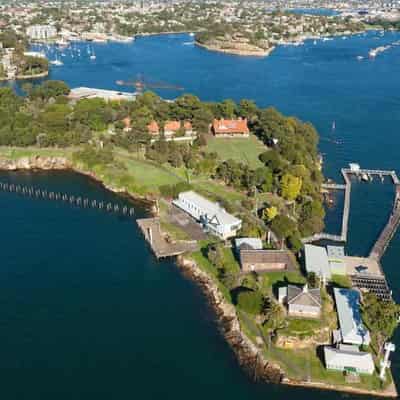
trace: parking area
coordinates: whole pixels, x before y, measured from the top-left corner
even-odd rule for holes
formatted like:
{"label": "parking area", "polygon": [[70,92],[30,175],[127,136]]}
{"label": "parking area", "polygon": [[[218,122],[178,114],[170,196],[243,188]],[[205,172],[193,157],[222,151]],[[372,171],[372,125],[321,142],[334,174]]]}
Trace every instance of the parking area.
{"label": "parking area", "polygon": [[207,238],[206,234],[204,232],[200,224],[195,221],[194,219],[174,205],[170,205],[167,215],[169,222],[177,226],[181,229],[193,240],[203,240]]}

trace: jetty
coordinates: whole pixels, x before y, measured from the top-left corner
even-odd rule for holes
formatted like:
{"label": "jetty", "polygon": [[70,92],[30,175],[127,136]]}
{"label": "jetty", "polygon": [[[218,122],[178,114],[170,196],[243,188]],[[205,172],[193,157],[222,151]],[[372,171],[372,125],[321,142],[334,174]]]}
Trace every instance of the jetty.
{"label": "jetty", "polygon": [[137,220],[138,225],[151,248],[157,259],[177,256],[187,252],[192,252],[198,250],[198,246],[196,241],[173,241],[168,235],[164,235],[161,230],[159,217],[147,218]]}
{"label": "jetty", "polygon": [[374,176],[379,178],[382,182],[386,177],[390,178],[395,187],[395,196],[393,206],[388,220],[370,251],[368,257],[345,257],[348,273],[353,286],[361,290],[366,290],[375,293],[377,297],[382,300],[387,301],[392,299],[392,294],[385,277],[380,261],[389,244],[400,224],[400,181],[395,171],[387,170],[361,169],[358,164],[350,164],[350,168],[344,168],[340,170],[345,184],[329,183],[324,183],[321,189],[330,190],[344,190],[345,194],[342,217],[341,235],[336,235],[325,233],[319,233],[302,239],[303,243],[309,243],[314,241],[325,240],[343,242],[347,241],[349,215],[350,213],[351,189],[351,177],[355,176],[361,180],[368,181],[372,180]]}
{"label": "jetty", "polygon": [[375,259],[379,261],[388,246],[390,241],[393,237],[396,231],[400,224],[400,186],[398,183],[396,186],[396,192],[395,199],[392,212],[387,223],[381,232],[378,238],[370,252],[369,257]]}
{"label": "jetty", "polygon": [[387,176],[391,179],[396,188],[393,210],[387,224],[383,230],[379,238],[371,251],[370,256],[374,257],[379,260],[382,256],[397,229],[400,224],[400,206],[399,202],[400,196],[400,181],[395,171],[389,170],[361,169],[358,164],[351,163],[349,168],[341,168],[341,174],[345,184],[332,183],[330,182],[321,184],[322,189],[329,190],[344,190],[344,200],[341,229],[340,235],[338,235],[322,232],[302,239],[303,244],[321,240],[327,240],[341,242],[346,242],[348,233],[348,225],[351,201],[351,176],[355,176],[360,179],[365,178],[372,181],[373,176],[379,177],[382,182]]}
{"label": "jetty", "polygon": [[32,186],[19,185],[7,182],[0,182],[0,191],[15,193],[16,194],[33,198],[47,200],[60,201],[77,207],[88,208],[93,208],[97,209],[129,216],[134,216],[134,208],[126,205],[95,199],[90,199],[80,195],[69,194],[60,192],[50,191],[45,189]]}

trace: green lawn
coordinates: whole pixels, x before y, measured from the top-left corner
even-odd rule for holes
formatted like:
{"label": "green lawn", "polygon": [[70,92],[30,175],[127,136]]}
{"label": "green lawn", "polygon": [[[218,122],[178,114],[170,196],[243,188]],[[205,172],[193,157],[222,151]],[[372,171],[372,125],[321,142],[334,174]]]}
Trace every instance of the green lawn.
{"label": "green lawn", "polygon": [[340,275],[334,274],[331,278],[331,283],[335,286],[346,288],[350,288],[352,286],[351,283],[350,278],[347,276]]}
{"label": "green lawn", "polygon": [[321,320],[317,319],[313,320],[314,319],[305,319],[301,318],[297,319],[291,318],[287,318],[287,326],[279,331],[279,335],[280,334],[287,336],[295,336],[303,338],[310,337],[314,335],[322,326]]}
{"label": "green lawn", "polygon": [[[313,381],[318,382],[325,382],[337,386],[350,385],[346,383],[344,375],[340,372],[327,370],[324,365],[321,359],[317,356],[315,348],[305,349],[282,349],[272,346],[266,353],[266,357],[278,363],[286,372],[289,378],[304,380],[309,378]],[[361,383],[352,383],[351,386],[370,390],[381,390],[381,385],[379,379],[375,372],[373,376],[361,375]]]}
{"label": "green lawn", "polygon": [[65,148],[61,149],[57,148],[52,148],[24,147],[16,147],[0,146],[0,156],[11,160],[15,160],[19,158],[37,156],[37,155],[47,157],[65,157],[70,158],[72,152],[77,149],[71,148]]}
{"label": "green lawn", "polygon": [[259,154],[267,150],[266,146],[253,135],[248,138],[215,138],[213,137],[208,140],[206,151],[212,152],[216,152],[221,160],[234,159],[232,160],[248,163],[251,168],[255,168],[264,166],[258,158]]}
{"label": "green lawn", "polygon": [[305,277],[298,271],[285,271],[281,272],[269,272],[261,274],[262,280],[262,287],[266,292],[270,292],[272,288],[276,283],[281,282],[283,283],[286,282],[290,284],[297,284],[301,285],[306,283]]}
{"label": "green lawn", "polygon": [[140,158],[138,158],[136,154],[130,153],[123,149],[116,149],[114,153],[116,161],[119,161],[126,166],[126,171],[121,171],[121,175],[128,175],[133,177],[135,184],[141,187],[144,191],[157,192],[159,187],[160,186],[174,184],[181,181],[182,179],[178,174],[174,174],[171,170]]}
{"label": "green lawn", "polygon": [[225,200],[232,202],[239,202],[247,197],[243,193],[236,191],[232,188],[225,186],[225,185],[214,182],[209,179],[199,179],[197,180],[193,180],[192,184],[198,192],[208,197],[212,200],[217,200],[218,197],[222,198]]}

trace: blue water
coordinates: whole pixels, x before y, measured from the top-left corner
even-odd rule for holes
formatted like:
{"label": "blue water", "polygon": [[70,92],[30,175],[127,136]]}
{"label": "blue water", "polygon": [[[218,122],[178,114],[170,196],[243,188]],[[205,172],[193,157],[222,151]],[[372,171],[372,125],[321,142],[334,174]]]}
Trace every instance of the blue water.
{"label": "blue water", "polygon": [[[2,194],[0,198],[1,221],[5,234],[1,274],[3,300],[0,304],[3,345],[0,352],[6,394],[18,389],[18,399],[34,394],[30,398],[72,397],[103,398],[139,397],[144,398],[204,398],[212,389],[213,397],[232,398],[279,398],[296,394],[305,398],[307,391],[251,383],[235,364],[231,353],[217,331],[205,302],[196,288],[181,276],[172,263],[155,263],[134,225],[116,217],[49,204]],[[194,46],[188,34],[140,38],[131,44],[90,44],[98,58],[94,61],[89,60],[86,43],[74,44],[73,59],[70,50],[64,50],[64,66],[52,68],[50,79],[63,79],[73,87],[84,86],[117,89],[116,80],[130,78],[141,72],[152,79],[180,85],[203,100],[252,98],[261,106],[274,106],[283,112],[313,123],[321,135],[320,149],[324,156],[324,174],[339,181],[339,170],[349,162],[358,162],[364,167],[400,170],[398,157],[400,112],[400,47],[395,46],[372,60],[366,58],[358,62],[357,56],[367,56],[369,49],[399,41],[400,33],[370,33],[349,38],[339,37],[329,41],[309,41],[303,46],[278,48],[268,58],[246,58],[210,52]],[[391,207],[393,188],[389,183],[353,184],[348,249],[349,254],[365,255],[381,229]],[[397,260],[400,253],[400,239],[396,235],[382,261],[395,298],[400,301],[400,273]],[[103,191],[79,177],[68,174],[64,176],[28,176],[33,182],[48,185],[61,185],[77,192],[91,190],[104,195]],[[328,231],[339,231],[340,199],[327,218]],[[396,381],[400,370],[400,356],[395,354],[393,363]],[[175,98],[180,92],[158,91],[164,98]],[[320,392],[311,392],[307,398],[321,397]],[[325,393],[325,397],[338,398],[337,394]],[[17,175],[13,180],[28,179]],[[79,47],[82,57],[75,56]],[[21,379],[29,384],[18,385]],[[334,120],[337,128],[331,131]]]}
{"label": "blue water", "polygon": [[324,8],[296,8],[292,9],[288,9],[289,12],[297,14],[313,15],[322,16],[332,16],[341,14],[337,11],[332,9]]}

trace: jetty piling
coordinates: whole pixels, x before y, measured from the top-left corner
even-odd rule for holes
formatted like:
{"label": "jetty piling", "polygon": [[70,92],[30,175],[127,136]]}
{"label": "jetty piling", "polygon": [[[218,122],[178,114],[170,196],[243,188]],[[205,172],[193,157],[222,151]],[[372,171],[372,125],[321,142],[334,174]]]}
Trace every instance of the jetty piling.
{"label": "jetty piling", "polygon": [[95,199],[89,199],[82,196],[70,195],[71,194],[50,191],[43,189],[30,186],[11,184],[7,182],[0,182],[0,191],[11,192],[24,196],[34,197],[38,199],[45,199],[64,202],[74,206],[85,208],[92,208],[101,210],[105,208],[106,211],[133,217],[135,213],[133,207],[123,206],[117,203],[98,201]]}

